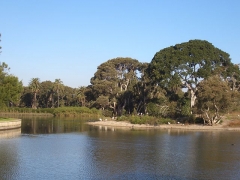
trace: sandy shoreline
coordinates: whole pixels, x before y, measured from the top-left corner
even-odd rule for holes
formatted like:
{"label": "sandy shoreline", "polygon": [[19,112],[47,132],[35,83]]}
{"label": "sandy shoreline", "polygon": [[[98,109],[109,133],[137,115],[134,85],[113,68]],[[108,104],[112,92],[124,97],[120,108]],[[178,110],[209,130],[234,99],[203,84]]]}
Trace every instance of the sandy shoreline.
{"label": "sandy shoreline", "polygon": [[138,129],[176,129],[195,130],[223,130],[240,131],[240,128],[234,128],[226,126],[220,125],[209,126],[197,125],[190,125],[174,124],[166,125],[168,124],[157,125],[157,126],[142,124],[143,125],[135,124],[131,124],[130,122],[124,121],[120,121],[107,120],[103,121],[99,121],[91,122],[87,122],[87,124],[95,126],[102,126],[118,128]]}

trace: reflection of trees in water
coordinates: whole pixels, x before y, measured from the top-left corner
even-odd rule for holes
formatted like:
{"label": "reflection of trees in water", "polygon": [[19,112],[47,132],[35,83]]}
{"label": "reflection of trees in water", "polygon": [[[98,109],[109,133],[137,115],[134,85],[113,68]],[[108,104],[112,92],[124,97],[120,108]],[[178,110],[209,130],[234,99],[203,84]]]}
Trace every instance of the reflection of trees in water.
{"label": "reflection of trees in water", "polygon": [[[111,128],[105,128],[104,126],[100,128],[93,128],[87,134],[92,137],[93,140],[88,143],[91,144],[92,160],[97,168],[96,172],[105,172],[105,174],[111,176],[120,172],[149,173],[153,173],[160,174],[164,176],[171,175],[174,177],[178,177],[196,179],[210,179],[219,173],[223,175],[226,174],[226,177],[233,177],[237,174],[228,174],[232,172],[232,167],[229,165],[239,165],[240,159],[239,153],[235,151],[240,148],[238,132],[208,131],[203,132],[180,130],[170,130],[152,131],[121,131],[117,129],[113,132]],[[220,168],[222,172],[218,172]]]}
{"label": "reflection of trees in water", "polygon": [[[239,138],[239,132],[221,131],[214,130],[210,131],[200,131],[178,130],[168,130],[169,138],[172,140],[166,141],[169,143],[163,145],[164,149],[169,146],[169,148],[166,152],[164,156],[161,157],[162,160],[171,157],[176,160],[182,168],[187,169],[190,174],[194,175],[193,179],[212,179],[217,173],[220,178],[222,175],[231,179],[237,177],[236,174],[232,174],[232,167],[229,165],[235,164],[239,164],[240,160],[239,153],[236,153],[236,149],[240,149]],[[221,169],[221,172],[218,170]],[[195,170],[198,169],[198,171]]]}
{"label": "reflection of trees in water", "polygon": [[42,134],[57,133],[76,132],[81,132],[85,130],[86,129],[86,125],[83,123],[87,120],[83,119],[67,118],[63,118],[59,119],[60,118],[54,118],[50,117],[52,118],[26,118],[22,119],[22,133],[31,134]]}
{"label": "reflection of trees in water", "polygon": [[[234,153],[234,151],[240,147],[238,143],[236,142],[239,142],[239,132],[233,132],[217,131],[213,131],[211,132],[205,132],[205,134],[201,133],[200,133],[196,143],[195,144],[196,148],[202,150],[201,153],[196,154],[197,161],[199,167],[199,165],[207,170],[213,169],[217,169],[222,168],[219,166],[223,166],[222,169],[226,168],[230,164],[236,164],[233,162],[239,162],[240,160],[239,154]],[[206,133],[208,137],[207,139],[206,137]],[[217,162],[219,163],[214,163]]]}
{"label": "reflection of trees in water", "polygon": [[105,127],[98,129],[93,129],[87,133],[92,137],[93,141],[90,141],[92,149],[91,149],[93,157],[92,158],[97,169],[96,172],[105,172],[106,177],[113,177],[113,174],[118,175],[119,172],[126,173],[130,171],[133,171],[139,174],[142,173],[151,173],[155,171],[154,169],[158,166],[158,162],[155,161],[158,153],[158,148],[156,145],[156,132],[150,130],[150,131],[145,130],[141,131],[137,131],[116,129],[113,132],[112,128],[105,129]]}
{"label": "reflection of trees in water", "polygon": [[0,179],[13,179],[11,176],[12,174],[13,178],[16,174],[18,167],[18,151],[17,146],[15,141],[13,141],[10,143],[9,144],[10,139],[1,140],[0,141]]}
{"label": "reflection of trees in water", "polygon": [[0,141],[3,137],[3,139],[8,138],[12,138],[17,137],[21,135],[21,129],[19,126],[19,128],[7,130],[0,130]]}

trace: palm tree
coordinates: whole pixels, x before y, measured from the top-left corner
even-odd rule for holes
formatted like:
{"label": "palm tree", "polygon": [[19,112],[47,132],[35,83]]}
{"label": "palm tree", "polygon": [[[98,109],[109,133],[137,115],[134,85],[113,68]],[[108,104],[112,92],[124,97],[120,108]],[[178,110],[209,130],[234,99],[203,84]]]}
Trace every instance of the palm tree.
{"label": "palm tree", "polygon": [[[50,87],[48,91],[49,95],[48,100],[49,103],[50,101],[50,107],[53,108],[54,108],[54,99],[53,94],[54,92],[53,87]],[[47,106],[48,108],[48,103]]]}
{"label": "palm tree", "polygon": [[37,94],[40,90],[40,79],[38,78],[32,78],[29,84],[29,88],[30,88],[33,94],[32,108],[35,109],[37,109]]}
{"label": "palm tree", "polygon": [[85,106],[86,96],[85,97],[86,87],[82,86],[78,88],[77,91],[77,100],[80,104],[81,102],[81,106]]}
{"label": "palm tree", "polygon": [[63,81],[62,83],[61,79],[55,79],[54,85],[54,89],[57,94],[57,100],[58,98],[57,103],[59,108],[59,96],[60,92],[63,92],[64,88],[63,83],[62,85]]}

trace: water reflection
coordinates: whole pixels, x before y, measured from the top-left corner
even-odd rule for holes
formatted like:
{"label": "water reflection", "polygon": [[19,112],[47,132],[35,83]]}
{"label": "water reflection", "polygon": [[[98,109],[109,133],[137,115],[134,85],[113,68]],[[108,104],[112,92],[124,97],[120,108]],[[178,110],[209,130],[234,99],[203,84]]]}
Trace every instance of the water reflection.
{"label": "water reflection", "polygon": [[[157,130],[143,131],[117,131],[113,132],[109,130],[105,132],[105,128],[101,128],[101,131],[94,131],[88,132],[92,139],[96,139],[92,141],[93,153],[93,159],[99,170],[95,172],[105,172],[106,177],[121,178],[119,179],[132,177],[136,178],[140,175],[146,178],[148,177],[166,179],[211,179],[214,177],[218,177],[218,179],[226,179],[226,177],[233,179],[240,176],[240,172],[236,169],[240,167],[240,146],[239,133],[226,131],[202,132],[179,130],[165,130],[161,131]],[[234,146],[231,142],[235,142]],[[110,163],[112,167],[108,167]]]}
{"label": "water reflection", "polygon": [[0,141],[0,179],[7,179],[5,180],[11,179],[15,179],[13,178],[14,176],[16,180],[16,176],[18,172],[18,168],[19,161],[18,156],[19,158],[18,145],[18,139],[20,136],[19,132],[21,132],[20,129],[15,129],[17,130],[9,130],[9,132],[4,132],[0,131],[1,136]]}
{"label": "water reflection", "polygon": [[43,134],[60,133],[77,132],[81,132],[85,131],[87,125],[84,122],[90,119],[76,118],[52,118],[54,117],[48,118],[40,118],[34,117],[36,118],[24,118],[22,122],[22,133],[27,134]]}
{"label": "water reflection", "polygon": [[147,130],[122,129],[103,126],[89,126],[83,123],[87,120],[75,119],[54,119],[50,118],[38,119],[29,118],[22,121],[22,136],[18,136],[14,138],[4,138],[0,139],[0,177],[4,177],[4,179],[16,179],[20,180],[25,179],[86,179],[217,179],[237,179],[240,175],[240,136],[239,132],[224,131],[199,131],[173,130],[169,129],[159,130],[153,129]]}
{"label": "water reflection", "polygon": [[16,128],[18,129],[3,130],[0,131],[0,141],[1,139],[12,138],[17,137],[21,135],[21,128]]}

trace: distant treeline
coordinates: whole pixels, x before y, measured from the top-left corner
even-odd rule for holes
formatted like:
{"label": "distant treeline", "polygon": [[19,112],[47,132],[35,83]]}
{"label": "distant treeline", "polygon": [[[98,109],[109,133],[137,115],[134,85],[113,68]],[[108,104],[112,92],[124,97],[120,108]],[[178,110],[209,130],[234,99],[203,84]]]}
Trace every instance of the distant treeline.
{"label": "distant treeline", "polygon": [[[98,113],[100,109],[104,116],[115,117],[128,117],[133,115],[141,117],[148,116],[159,118],[183,119],[195,122],[200,119],[205,123],[210,125],[221,122],[222,114],[239,109],[240,96],[239,92],[240,78],[240,73],[239,66],[231,62],[230,55],[214,46],[207,41],[199,40],[190,40],[190,41],[165,48],[156,53],[150,63],[142,63],[135,59],[122,57],[111,59],[99,65],[96,71],[90,81],[92,84],[86,87],[72,88],[64,85],[60,79],[56,79],[54,82],[48,81],[41,82],[39,78],[32,78],[28,86],[24,87],[17,77],[9,74],[8,66],[4,62],[0,64],[0,105],[1,109],[7,108],[8,109],[14,108],[26,109],[32,109],[43,112],[50,112],[56,115],[64,114],[66,110],[72,114],[77,113]],[[135,119],[135,121],[141,121],[141,119]]]}

